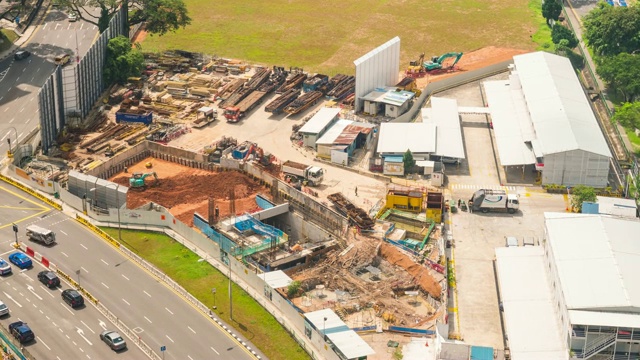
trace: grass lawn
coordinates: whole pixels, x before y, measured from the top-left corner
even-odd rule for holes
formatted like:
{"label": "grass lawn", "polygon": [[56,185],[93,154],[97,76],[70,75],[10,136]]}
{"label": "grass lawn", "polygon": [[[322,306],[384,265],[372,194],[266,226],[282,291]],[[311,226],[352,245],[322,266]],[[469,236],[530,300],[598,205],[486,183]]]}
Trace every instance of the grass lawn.
{"label": "grass lawn", "polygon": [[321,71],[330,75],[338,73],[354,73],[352,61],[397,35],[401,38],[401,67],[424,51],[427,57],[448,52],[468,52],[490,45],[529,50],[537,48],[531,38],[540,30],[540,0],[455,0],[451,1],[421,0],[355,0],[351,1],[277,0],[243,0],[231,1],[185,0],[193,20],[191,25],[174,33],[163,36],[147,36],[142,45],[144,51],[158,51],[168,49],[180,49],[219,55],[223,57],[246,59],[251,62],[287,66],[298,66],[310,71]]}
{"label": "grass lawn", "polygon": [[3,40],[0,44],[0,52],[9,49],[18,37],[19,37],[13,30],[9,29],[1,29],[0,32],[0,40]]}
{"label": "grass lawn", "polygon": [[636,156],[640,156],[640,137],[634,133],[636,132],[625,128],[626,133],[632,145],[633,149],[628,149],[636,154]]}
{"label": "grass lawn", "polygon": [[[128,230],[122,229],[123,244],[154,265],[177,282],[198,299],[209,306],[213,306],[214,302],[212,289],[216,288],[217,292],[216,299],[217,315],[239,331],[265,354],[269,358],[275,360],[285,360],[310,359],[307,354],[278,322],[243,290],[234,284],[233,289],[233,322],[229,318],[229,305],[228,278],[206,262],[198,262],[199,257],[167,235],[160,233]],[[101,228],[116,239],[118,234],[118,228]]]}

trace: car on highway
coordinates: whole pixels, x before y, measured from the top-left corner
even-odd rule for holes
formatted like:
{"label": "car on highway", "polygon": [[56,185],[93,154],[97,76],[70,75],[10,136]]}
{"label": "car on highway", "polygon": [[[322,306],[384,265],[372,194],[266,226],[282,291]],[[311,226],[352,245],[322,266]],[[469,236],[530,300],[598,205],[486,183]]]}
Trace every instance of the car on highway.
{"label": "car on highway", "polygon": [[73,308],[84,305],[84,299],[81,294],[77,291],[73,289],[67,289],[63,291],[61,295],[63,300]]}
{"label": "car on highway", "polygon": [[125,341],[120,334],[114,331],[106,330],[99,334],[101,340],[105,342],[112,350],[116,351],[125,349],[127,346]]}
{"label": "car on highway", "polygon": [[9,314],[9,309],[7,305],[4,302],[0,301],[0,316],[4,316]]}
{"label": "car on highway", "polygon": [[50,288],[54,288],[60,285],[60,280],[56,274],[55,272],[51,271],[40,271],[37,276],[39,281],[43,283],[45,285]]}
{"label": "car on highway", "polygon": [[14,337],[21,343],[26,343],[34,340],[35,336],[33,332],[27,324],[21,321],[17,321],[9,325],[9,330]]}
{"label": "car on highway", "polygon": [[10,254],[8,258],[11,263],[12,263],[21,269],[26,269],[32,267],[32,262],[30,258],[28,256],[21,252],[15,252],[11,254]]}
{"label": "car on highway", "polygon": [[0,258],[0,275],[5,275],[10,274],[12,273],[12,269],[9,263],[7,263],[4,259]]}
{"label": "car on highway", "polygon": [[69,63],[71,58],[69,54],[63,54],[56,56],[54,59],[54,63],[57,65],[63,66]]}
{"label": "car on highway", "polygon": [[14,55],[14,59],[19,61],[25,59],[31,55],[32,54],[28,51],[24,50],[19,50],[21,51],[17,51]]}

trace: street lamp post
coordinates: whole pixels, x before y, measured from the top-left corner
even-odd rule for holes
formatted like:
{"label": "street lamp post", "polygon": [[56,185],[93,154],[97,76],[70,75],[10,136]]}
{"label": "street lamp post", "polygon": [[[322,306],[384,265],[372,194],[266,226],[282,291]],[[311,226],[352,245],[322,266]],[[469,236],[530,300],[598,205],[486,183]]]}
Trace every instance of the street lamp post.
{"label": "street lamp post", "polygon": [[228,285],[229,289],[229,294],[230,314],[230,319],[233,320],[233,315],[232,296],[232,289],[231,270],[231,255],[233,251],[233,247],[232,246],[228,255],[229,277],[229,281]]}
{"label": "street lamp post", "polygon": [[[15,133],[16,137],[16,141],[15,142],[17,148],[18,140],[18,135],[17,130],[15,127],[11,126],[8,127],[4,129],[13,129]],[[10,156],[12,154],[11,143],[10,134],[9,136],[7,139],[7,140],[9,147],[9,152]]]}
{"label": "street lamp post", "polygon": [[118,232],[119,240],[122,240],[121,235],[121,222],[120,213],[119,194],[118,190],[120,185],[121,184],[111,183],[106,186],[107,189],[110,185],[116,185],[115,189],[116,193],[116,204],[118,220]]}
{"label": "street lamp post", "polygon": [[216,302],[216,288],[212,288],[212,292],[214,300],[213,310],[217,309]]}
{"label": "street lamp post", "polygon": [[326,322],[328,318],[326,317],[324,317],[323,326],[323,338],[325,338],[326,334]]}

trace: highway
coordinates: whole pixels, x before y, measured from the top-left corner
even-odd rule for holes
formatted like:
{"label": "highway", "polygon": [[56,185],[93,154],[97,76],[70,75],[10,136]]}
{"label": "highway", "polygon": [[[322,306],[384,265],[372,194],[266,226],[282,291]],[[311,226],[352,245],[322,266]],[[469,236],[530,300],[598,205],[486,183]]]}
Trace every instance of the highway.
{"label": "highway", "polygon": [[[47,258],[63,271],[72,276],[87,290],[91,293],[133,330],[159,354],[161,346],[166,346],[165,359],[185,360],[210,359],[231,359],[244,360],[253,358],[243,347],[239,345],[225,332],[220,329],[207,317],[202,314],[147,272],[128,260],[117,250],[73,219],[58,211],[38,209],[30,210],[25,208],[20,225],[19,239]],[[49,247],[27,240],[23,229],[32,223],[56,231],[58,240],[56,245]],[[7,247],[14,237],[10,222],[0,224],[0,236],[5,240],[3,248]],[[17,199],[3,203],[21,207],[24,200]],[[15,214],[12,221],[17,221]]]}
{"label": "highway", "polygon": [[55,68],[54,57],[60,54],[72,54],[72,60],[66,67],[75,67],[75,54],[83,55],[87,52],[98,32],[95,26],[83,21],[69,22],[66,14],[54,7],[46,15],[42,24],[37,27],[28,43],[21,48],[29,51],[33,54],[26,59],[17,61],[11,56],[0,62],[0,152],[5,153],[8,149],[6,138],[10,137],[13,147],[16,142],[16,135],[20,140],[39,125],[38,102],[37,95],[40,88],[52,73]]}

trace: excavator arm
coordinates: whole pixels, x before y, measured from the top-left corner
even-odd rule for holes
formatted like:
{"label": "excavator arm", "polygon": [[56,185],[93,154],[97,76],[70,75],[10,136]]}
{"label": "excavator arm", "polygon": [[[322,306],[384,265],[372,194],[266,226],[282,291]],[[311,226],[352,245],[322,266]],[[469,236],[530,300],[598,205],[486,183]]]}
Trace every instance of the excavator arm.
{"label": "excavator arm", "polygon": [[461,52],[451,52],[442,55],[436,58],[434,57],[433,61],[425,62],[424,66],[427,71],[435,70],[443,68],[443,63],[446,59],[451,58],[455,58],[454,62],[446,68],[453,68],[461,58],[464,54]]}

